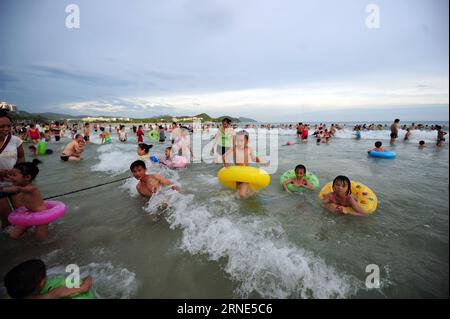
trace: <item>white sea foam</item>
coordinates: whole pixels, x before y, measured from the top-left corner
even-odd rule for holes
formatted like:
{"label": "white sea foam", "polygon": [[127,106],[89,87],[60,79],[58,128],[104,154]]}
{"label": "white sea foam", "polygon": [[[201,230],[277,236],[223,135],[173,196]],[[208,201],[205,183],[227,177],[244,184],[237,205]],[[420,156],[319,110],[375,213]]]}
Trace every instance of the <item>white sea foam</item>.
{"label": "white sea foam", "polygon": [[92,166],[91,168],[93,171],[97,171],[104,172],[109,174],[116,175],[127,172],[131,163],[137,159],[137,155],[136,150],[137,146],[132,144],[110,144],[104,145],[98,148],[99,155],[98,158],[98,163]]}
{"label": "white sea foam", "polygon": [[194,195],[184,195],[168,190],[157,194],[149,202],[145,210],[152,214],[165,200],[171,204],[166,216],[171,228],[181,228],[183,232],[180,248],[192,254],[204,254],[211,260],[225,263],[224,270],[232,280],[239,284],[234,293],[239,297],[248,297],[255,293],[264,298],[343,298],[348,297],[355,293],[357,284],[355,279],[339,272],[320,258],[302,248],[297,247],[286,239],[283,229],[276,220],[267,217],[241,216],[238,212],[238,206],[231,195],[213,199],[204,206],[195,205]]}

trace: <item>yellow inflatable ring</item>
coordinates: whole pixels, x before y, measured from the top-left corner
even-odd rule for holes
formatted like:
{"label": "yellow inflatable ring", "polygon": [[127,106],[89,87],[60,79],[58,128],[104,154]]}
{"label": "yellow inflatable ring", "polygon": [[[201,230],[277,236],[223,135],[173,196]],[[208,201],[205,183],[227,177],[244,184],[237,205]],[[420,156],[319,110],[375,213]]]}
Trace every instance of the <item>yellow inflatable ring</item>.
{"label": "yellow inflatable ring", "polygon": [[245,166],[231,166],[222,168],[218,173],[218,178],[221,183],[225,186],[229,188],[236,189],[236,183],[239,182],[249,183],[252,190],[259,190],[267,187],[270,183],[270,175],[264,170],[255,167]]}
{"label": "yellow inflatable ring", "polygon": [[[376,211],[378,200],[376,195],[370,188],[363,184],[359,182],[351,181],[351,193],[357,197],[357,201],[360,206],[365,210],[366,214],[372,214]],[[327,194],[333,192],[332,182],[328,182],[322,189],[319,194],[320,200],[323,200]],[[343,207],[343,214],[353,214],[354,212],[353,207]],[[333,204],[329,205],[334,209],[339,205]]]}

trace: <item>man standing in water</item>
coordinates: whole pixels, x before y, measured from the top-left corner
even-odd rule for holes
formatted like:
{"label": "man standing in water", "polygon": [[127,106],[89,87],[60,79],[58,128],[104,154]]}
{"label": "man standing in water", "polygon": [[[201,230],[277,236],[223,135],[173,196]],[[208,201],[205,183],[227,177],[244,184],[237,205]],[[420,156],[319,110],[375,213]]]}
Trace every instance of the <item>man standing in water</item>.
{"label": "man standing in water", "polygon": [[61,160],[66,161],[80,161],[81,159],[81,155],[84,149],[84,146],[85,142],[82,135],[78,133],[75,137],[75,139],[70,142],[66,147],[61,155]]}
{"label": "man standing in water", "polygon": [[390,144],[393,145],[395,144],[395,141],[398,137],[398,124],[400,121],[399,119],[395,119],[390,128],[391,132],[390,137],[391,137]]}

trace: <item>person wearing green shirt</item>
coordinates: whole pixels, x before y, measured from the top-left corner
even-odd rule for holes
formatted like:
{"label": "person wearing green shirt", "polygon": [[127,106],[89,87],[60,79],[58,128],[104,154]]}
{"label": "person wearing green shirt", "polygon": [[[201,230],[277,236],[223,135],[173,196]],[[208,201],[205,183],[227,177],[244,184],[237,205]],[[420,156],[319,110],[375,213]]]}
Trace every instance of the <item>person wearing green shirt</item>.
{"label": "person wearing green shirt", "polygon": [[211,152],[214,152],[214,148],[217,146],[216,150],[218,155],[217,162],[225,163],[225,158],[224,160],[225,155],[229,150],[235,146],[236,142],[236,133],[231,124],[231,120],[225,117],[222,121],[222,126],[217,133],[215,137]]}

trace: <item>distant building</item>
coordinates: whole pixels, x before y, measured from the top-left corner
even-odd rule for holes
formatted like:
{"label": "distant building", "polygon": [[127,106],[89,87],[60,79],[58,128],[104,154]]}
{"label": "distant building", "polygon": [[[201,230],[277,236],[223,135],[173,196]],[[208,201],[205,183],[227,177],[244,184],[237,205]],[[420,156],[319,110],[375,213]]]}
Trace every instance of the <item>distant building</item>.
{"label": "distant building", "polygon": [[16,112],[17,110],[17,109],[16,105],[7,103],[8,102],[1,101],[0,104],[0,109],[5,109],[12,112]]}

